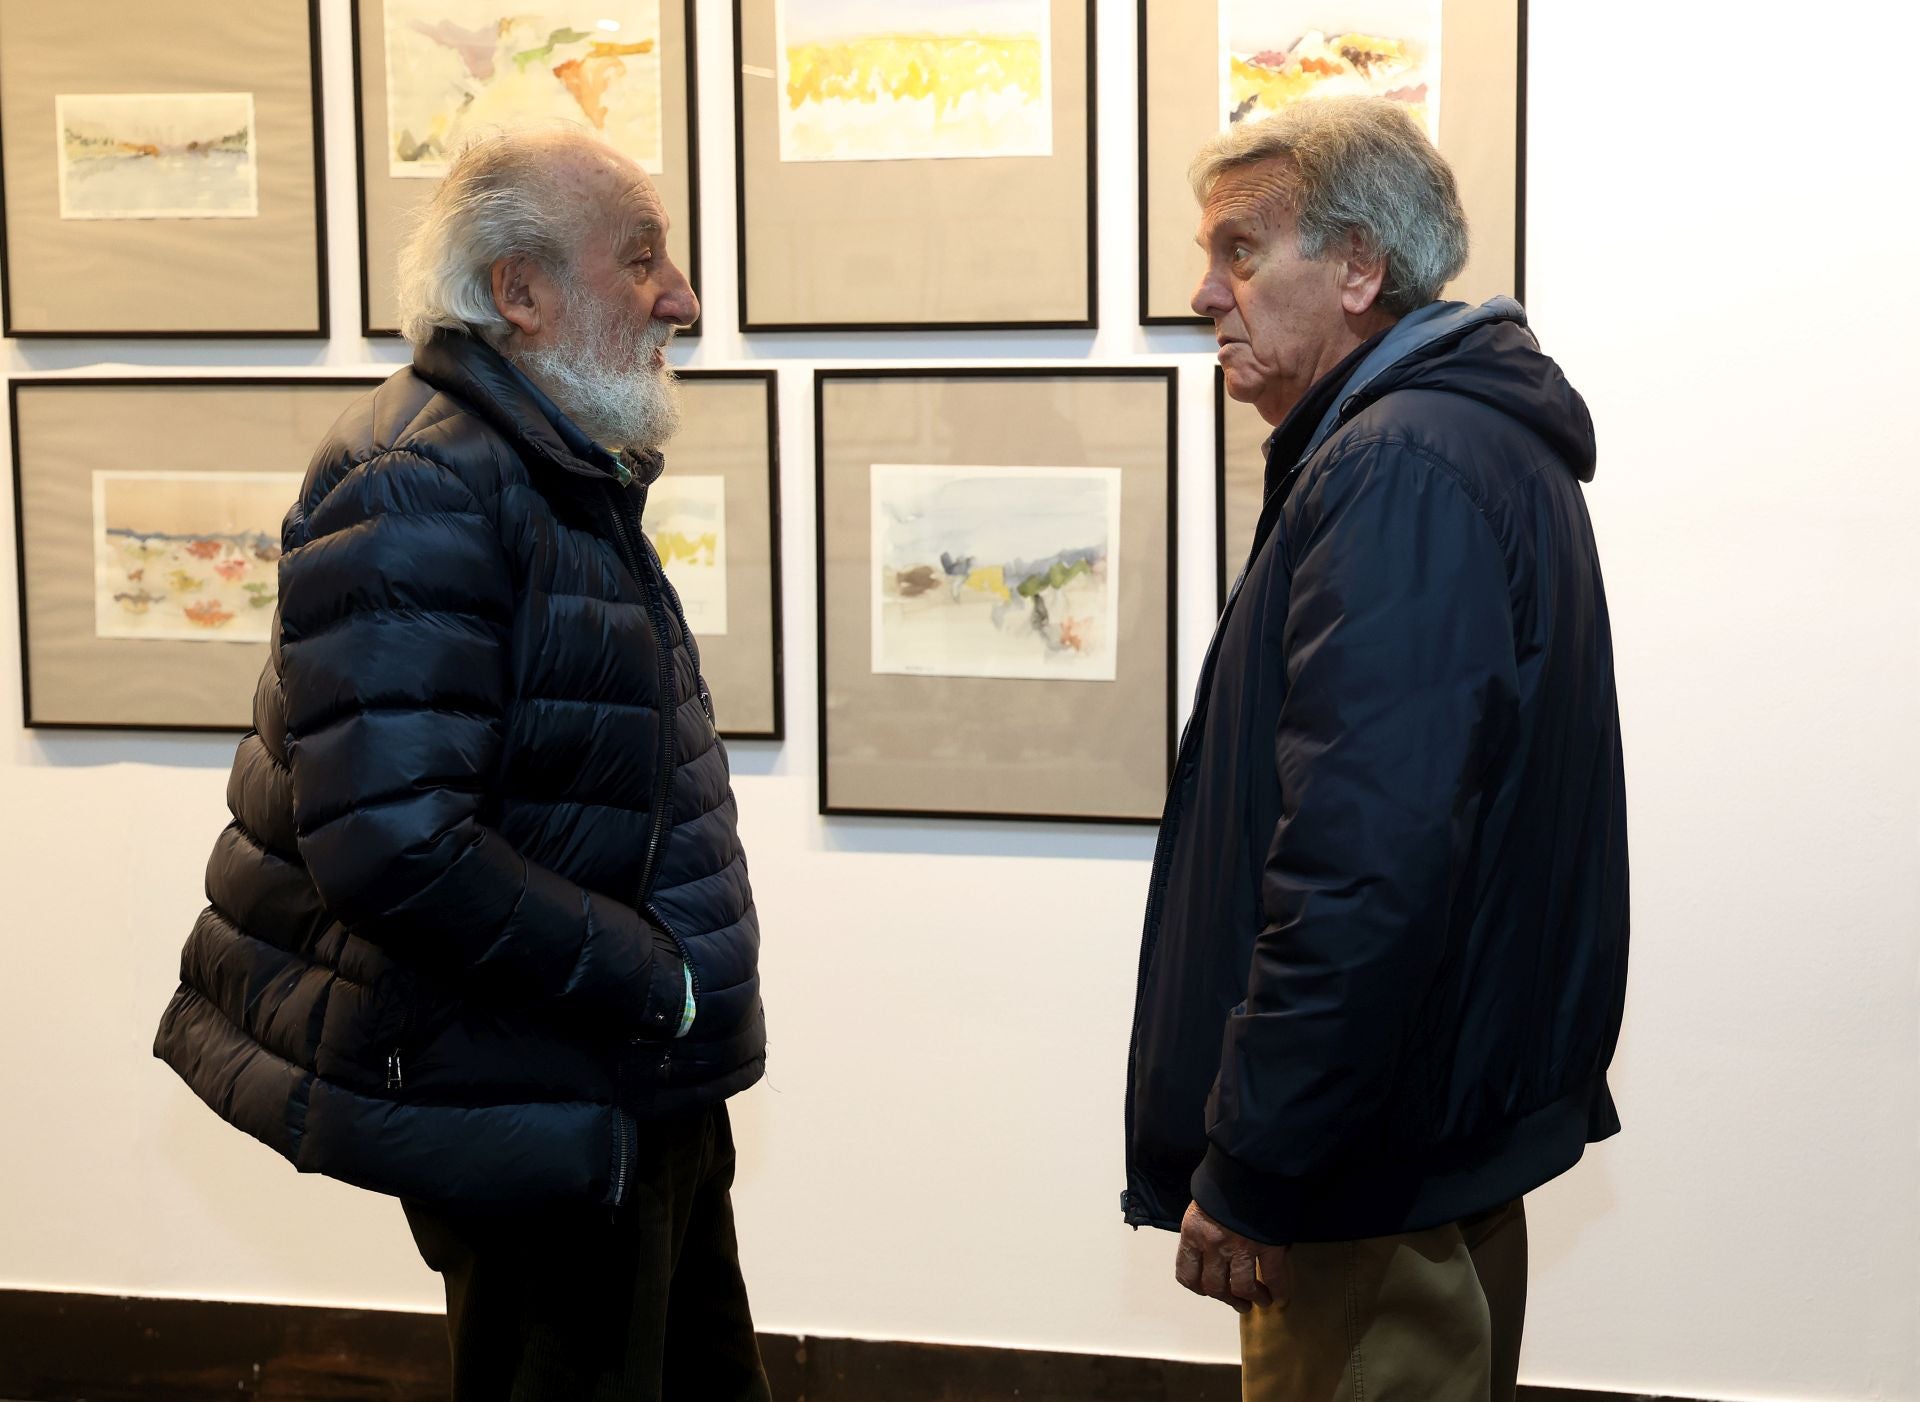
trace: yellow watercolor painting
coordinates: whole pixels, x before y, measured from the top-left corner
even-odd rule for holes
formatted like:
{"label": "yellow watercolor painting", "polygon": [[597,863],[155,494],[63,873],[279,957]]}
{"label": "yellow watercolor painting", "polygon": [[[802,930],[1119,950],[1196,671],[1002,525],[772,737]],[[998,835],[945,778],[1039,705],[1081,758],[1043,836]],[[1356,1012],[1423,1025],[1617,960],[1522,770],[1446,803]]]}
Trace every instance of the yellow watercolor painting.
{"label": "yellow watercolor painting", "polygon": [[1049,156],[1052,152],[1051,0],[776,0],[781,160],[788,162]]}
{"label": "yellow watercolor painting", "polygon": [[497,0],[384,0],[390,176],[439,177],[464,137],[477,128],[559,118],[581,124],[655,174],[663,172],[662,66],[659,0],[543,0],[510,9]]}
{"label": "yellow watercolor painting", "polygon": [[1383,96],[1403,104],[1437,143],[1439,130],[1442,0],[1220,0],[1221,127],[1273,115],[1293,102],[1331,96],[1358,95]]}
{"label": "yellow watercolor painting", "polygon": [[649,488],[642,526],[678,596],[688,625],[697,638],[723,636],[728,630],[728,612],[725,478],[720,476],[682,475],[669,472]]}

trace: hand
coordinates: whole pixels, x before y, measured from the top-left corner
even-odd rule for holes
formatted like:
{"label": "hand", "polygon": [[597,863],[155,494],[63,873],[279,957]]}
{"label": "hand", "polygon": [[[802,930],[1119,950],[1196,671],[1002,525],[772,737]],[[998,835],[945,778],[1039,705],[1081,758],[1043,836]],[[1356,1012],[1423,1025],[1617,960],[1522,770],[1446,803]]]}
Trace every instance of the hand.
{"label": "hand", "polygon": [[1193,1202],[1184,1216],[1176,1258],[1176,1280],[1188,1290],[1222,1301],[1244,1315],[1254,1306],[1286,1305],[1291,1293],[1291,1272],[1287,1246],[1259,1243],[1223,1227]]}

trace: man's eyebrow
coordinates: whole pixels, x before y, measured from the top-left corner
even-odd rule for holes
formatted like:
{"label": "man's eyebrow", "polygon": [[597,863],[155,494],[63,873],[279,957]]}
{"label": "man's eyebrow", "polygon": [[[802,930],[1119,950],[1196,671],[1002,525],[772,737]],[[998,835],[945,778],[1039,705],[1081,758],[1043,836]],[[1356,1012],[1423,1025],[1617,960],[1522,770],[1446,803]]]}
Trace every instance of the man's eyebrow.
{"label": "man's eyebrow", "polygon": [[1215,223],[1204,226],[1195,234],[1193,242],[1203,250],[1223,235],[1231,232],[1238,236],[1244,236],[1252,232],[1252,221],[1244,217],[1236,216],[1222,219]]}

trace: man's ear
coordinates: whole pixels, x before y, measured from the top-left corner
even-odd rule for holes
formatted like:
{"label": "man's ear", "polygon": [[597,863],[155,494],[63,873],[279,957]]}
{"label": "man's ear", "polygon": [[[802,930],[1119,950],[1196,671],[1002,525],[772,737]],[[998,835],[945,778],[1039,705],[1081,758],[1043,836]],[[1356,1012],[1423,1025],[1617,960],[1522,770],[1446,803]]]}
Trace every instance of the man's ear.
{"label": "man's ear", "polygon": [[514,254],[495,261],[490,269],[492,298],[497,311],[523,336],[537,335],[546,323],[536,285],[540,275],[532,259],[523,254]]}
{"label": "man's ear", "polygon": [[1371,247],[1357,231],[1349,234],[1344,260],[1340,267],[1339,282],[1343,312],[1352,317],[1361,317],[1374,309],[1383,289],[1386,275],[1386,258]]}

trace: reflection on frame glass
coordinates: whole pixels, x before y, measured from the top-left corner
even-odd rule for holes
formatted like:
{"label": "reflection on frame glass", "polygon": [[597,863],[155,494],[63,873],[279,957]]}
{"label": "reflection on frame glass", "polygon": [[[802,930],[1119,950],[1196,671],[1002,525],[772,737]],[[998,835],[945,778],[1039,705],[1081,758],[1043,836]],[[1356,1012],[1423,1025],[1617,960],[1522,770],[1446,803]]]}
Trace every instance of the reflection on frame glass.
{"label": "reflection on frame glass", "polygon": [[822,813],[1153,823],[1160,813],[1171,759],[1175,533],[1173,369],[1071,367],[930,371],[895,369],[817,371],[815,375],[821,788]]}

